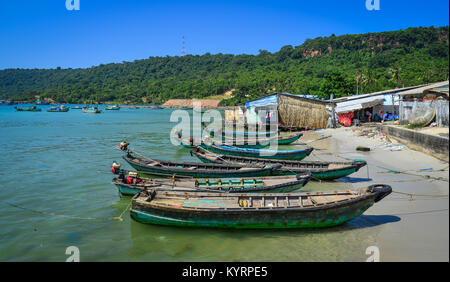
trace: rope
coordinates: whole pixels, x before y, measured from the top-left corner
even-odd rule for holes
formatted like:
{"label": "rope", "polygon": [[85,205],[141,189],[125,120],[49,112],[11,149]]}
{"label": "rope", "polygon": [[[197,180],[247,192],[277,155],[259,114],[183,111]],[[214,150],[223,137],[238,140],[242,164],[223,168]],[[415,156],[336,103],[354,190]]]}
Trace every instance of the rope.
{"label": "rope", "polygon": [[417,194],[409,193],[394,191],[391,192],[394,193],[402,195],[409,196],[411,201],[413,200],[413,197],[422,197],[439,198],[448,198],[449,195],[435,195]]}
{"label": "rope", "polygon": [[131,205],[131,200],[129,204],[126,208],[125,208],[118,217],[106,217],[102,218],[88,217],[83,217],[66,215],[58,214],[50,212],[42,211],[29,208],[21,206],[17,204],[9,203],[11,202],[5,202],[9,205],[13,207],[31,212],[49,216],[61,217],[66,218],[80,220],[104,220],[102,221],[109,220],[118,220],[122,222],[124,213],[128,210]]}
{"label": "rope", "polygon": [[378,167],[382,169],[388,170],[385,172],[381,172],[384,173],[389,173],[402,174],[414,176],[421,177],[427,179],[442,181],[449,182],[449,179],[442,177],[435,177],[428,175],[424,175],[409,173],[406,172],[409,170],[403,171],[397,171],[389,169],[383,167],[377,166]]}
{"label": "rope", "polygon": [[328,138],[333,136],[330,135],[328,136],[323,136],[320,138],[313,140],[302,142],[300,142],[292,145],[306,145],[310,143],[313,143],[314,142],[328,139]]}

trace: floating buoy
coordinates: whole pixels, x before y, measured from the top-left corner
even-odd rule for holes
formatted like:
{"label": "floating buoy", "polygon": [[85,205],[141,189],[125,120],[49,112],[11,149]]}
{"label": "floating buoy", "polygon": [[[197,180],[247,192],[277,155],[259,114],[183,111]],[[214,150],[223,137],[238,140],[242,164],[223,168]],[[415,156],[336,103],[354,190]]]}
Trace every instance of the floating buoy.
{"label": "floating buoy", "polygon": [[126,151],[127,150],[127,146],[130,144],[124,141],[120,143],[119,147],[122,151]]}
{"label": "floating buoy", "polygon": [[114,161],[111,168],[111,172],[114,174],[119,174],[121,166],[121,164]]}

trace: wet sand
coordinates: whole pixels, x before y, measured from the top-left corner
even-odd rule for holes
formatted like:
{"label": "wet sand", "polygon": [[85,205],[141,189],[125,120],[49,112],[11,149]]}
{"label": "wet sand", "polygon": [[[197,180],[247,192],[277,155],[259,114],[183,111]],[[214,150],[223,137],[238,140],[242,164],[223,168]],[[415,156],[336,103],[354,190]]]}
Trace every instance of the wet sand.
{"label": "wet sand", "polygon": [[[322,130],[314,132],[307,132],[301,140],[306,143],[331,134],[332,138],[308,143],[309,146],[316,148],[309,159],[323,160],[350,159],[365,159],[368,163],[368,169],[365,167],[350,177],[339,181],[350,181],[352,186],[356,188],[363,187],[377,183],[391,185],[394,192],[368,210],[364,215],[373,215],[376,220],[385,222],[378,222],[378,227],[372,230],[373,243],[379,248],[381,261],[449,261],[449,216],[448,181],[449,175],[448,164],[423,153],[411,150],[397,143],[390,143],[381,135],[376,134],[374,137],[360,136],[359,131],[351,128],[339,128]],[[357,146],[363,146],[371,148],[371,152],[360,152],[355,150]],[[400,171],[404,173],[393,173],[388,170]],[[412,196],[399,193],[417,194]],[[434,170],[422,170],[431,168]],[[440,178],[446,180],[434,180]],[[392,147],[385,147],[391,144]]]}

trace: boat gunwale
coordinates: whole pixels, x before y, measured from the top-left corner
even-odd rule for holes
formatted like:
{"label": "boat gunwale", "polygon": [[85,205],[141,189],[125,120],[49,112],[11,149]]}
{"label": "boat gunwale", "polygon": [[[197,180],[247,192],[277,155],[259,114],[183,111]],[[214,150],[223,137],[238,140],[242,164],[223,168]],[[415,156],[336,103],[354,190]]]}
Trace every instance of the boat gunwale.
{"label": "boat gunwale", "polygon": [[[254,211],[264,211],[267,213],[282,213],[287,211],[308,212],[339,208],[372,199],[376,202],[380,200],[391,193],[392,189],[389,185],[377,184],[365,188],[364,195],[357,195],[361,192],[351,190],[347,192],[351,195],[356,195],[356,197],[347,199],[324,203],[319,203],[308,206],[293,206],[271,207],[241,207],[237,208],[211,207],[194,207],[174,205],[158,204],[152,204],[153,199],[148,202],[142,203],[137,200],[140,196],[142,192],[139,193],[132,198],[132,206],[130,211],[133,211],[136,205],[144,208],[169,211],[182,213],[190,211],[191,212],[195,211],[207,214],[237,214],[250,213]],[[302,191],[297,193],[279,193],[279,197],[293,196],[300,197],[305,196],[309,197],[314,196],[326,196],[324,195],[308,195]],[[374,191],[369,193],[370,187],[380,185],[387,187],[390,192],[382,191]],[[240,197],[258,197],[258,194],[243,194],[233,193],[231,197],[239,198]],[[267,194],[263,193],[263,197],[274,197],[278,194]],[[382,195],[381,199],[376,199]]]}
{"label": "boat gunwale", "polygon": [[[247,167],[242,165],[226,164],[213,163],[209,164],[207,163],[185,162],[177,162],[167,161],[163,160],[149,159],[142,157],[134,157],[134,159],[144,160],[148,160],[148,163],[143,163],[134,161],[131,157],[123,156],[124,160],[131,164],[132,163],[140,167],[145,168],[149,167],[149,163],[155,162],[163,166],[152,166],[148,168],[156,168],[157,170],[168,171],[185,171],[208,172],[240,172],[249,171],[255,172],[271,170],[275,169],[278,166],[254,167]],[[201,166],[210,167],[212,171],[209,170],[209,168],[203,168],[194,170],[190,170],[185,167],[177,167],[177,165],[187,166],[188,165],[197,167]],[[172,167],[164,167],[164,163],[165,164],[175,165]],[[226,168],[233,168],[236,170],[229,170]],[[244,171],[239,170],[245,167]],[[145,171],[142,172],[145,173]]]}
{"label": "boat gunwale", "polygon": [[[244,188],[240,188],[231,186],[229,189],[225,188],[221,189],[211,189],[200,187],[192,187],[176,186],[170,187],[170,184],[166,183],[156,184],[147,186],[140,187],[137,185],[120,182],[118,178],[114,178],[112,183],[115,185],[118,185],[133,189],[138,189],[142,191],[153,188],[159,191],[168,191],[191,192],[191,191],[183,190],[181,189],[192,189],[193,192],[224,193],[222,194],[233,193],[251,193],[255,192],[264,193],[264,191],[268,191],[300,185],[304,186],[308,183],[311,178],[311,174],[299,177],[295,176],[293,177],[292,181],[279,183],[271,185],[268,185],[264,182],[265,186],[250,187]],[[279,178],[282,179],[282,177]]]}
{"label": "boat gunwale", "polygon": [[[338,162],[309,161],[288,160],[276,159],[268,159],[252,157],[238,156],[233,155],[217,154],[209,151],[203,148],[200,149],[206,151],[203,155],[201,151],[191,150],[191,154],[195,155],[197,158],[206,160],[214,163],[221,164],[227,163],[228,164],[242,164],[242,165],[258,167],[263,166],[253,162],[245,163],[231,161],[224,161],[227,159],[241,159],[258,162],[282,164],[278,171],[300,172],[305,171],[318,172],[316,173],[325,172],[336,172],[354,168],[358,171],[361,168],[366,165],[367,165],[366,161]],[[311,165],[316,166],[314,165],[322,166],[321,168],[313,167],[290,167],[289,164]],[[329,169],[323,166],[328,166],[332,164],[343,165],[345,166],[343,167]],[[216,155],[218,157],[213,159],[212,155]],[[211,155],[208,157],[207,155]]]}

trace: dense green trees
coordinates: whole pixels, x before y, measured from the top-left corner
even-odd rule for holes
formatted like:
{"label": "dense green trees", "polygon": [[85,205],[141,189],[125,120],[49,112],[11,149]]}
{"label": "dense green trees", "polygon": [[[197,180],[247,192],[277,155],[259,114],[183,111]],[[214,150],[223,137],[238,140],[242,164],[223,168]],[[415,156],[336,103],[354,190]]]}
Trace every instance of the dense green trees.
{"label": "dense green trees", "polygon": [[102,65],[85,69],[8,69],[0,71],[0,98],[12,98],[18,100],[34,100],[36,95],[51,98],[59,102],[107,102],[161,103],[171,98],[199,98],[222,94],[231,89],[235,89],[232,98],[223,102],[225,104],[234,104],[275,92],[284,91],[301,94],[314,94],[327,99],[331,93],[337,97],[348,94],[365,93],[386,89],[432,82],[448,79],[449,61],[448,27],[426,28],[421,27],[397,31],[352,35],[322,37],[307,40],[300,46],[283,46],[279,52],[271,53],[265,50],[260,50],[258,55],[238,55],[220,54],[188,55],[181,57],[153,57],[137,61]]}

